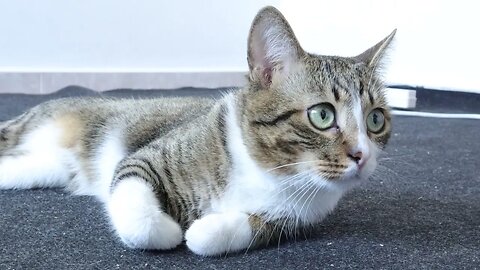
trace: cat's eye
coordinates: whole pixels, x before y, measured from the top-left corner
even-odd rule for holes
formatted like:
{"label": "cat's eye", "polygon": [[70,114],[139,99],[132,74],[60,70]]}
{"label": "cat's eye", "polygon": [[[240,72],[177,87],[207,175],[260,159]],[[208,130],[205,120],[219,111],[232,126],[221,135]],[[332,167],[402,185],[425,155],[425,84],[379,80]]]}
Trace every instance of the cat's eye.
{"label": "cat's eye", "polygon": [[373,109],[367,117],[366,121],[368,130],[373,133],[379,133],[383,128],[385,124],[385,117],[383,113],[380,109]]}
{"label": "cat's eye", "polygon": [[333,105],[332,105],[328,103],[322,103],[311,107],[308,111],[308,116],[310,121],[312,125],[318,129],[323,130],[329,129],[330,128],[334,126],[335,122],[335,111]]}

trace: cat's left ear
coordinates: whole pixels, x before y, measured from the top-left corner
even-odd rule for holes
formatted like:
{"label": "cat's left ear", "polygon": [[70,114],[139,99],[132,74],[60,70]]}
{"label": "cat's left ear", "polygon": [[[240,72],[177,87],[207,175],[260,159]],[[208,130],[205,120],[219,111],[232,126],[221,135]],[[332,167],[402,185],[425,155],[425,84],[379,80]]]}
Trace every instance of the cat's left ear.
{"label": "cat's left ear", "polygon": [[396,33],[396,28],[393,32],[381,41],[361,54],[353,58],[357,61],[365,63],[368,67],[375,69],[379,66],[381,66],[382,59],[384,56]]}
{"label": "cat's left ear", "polygon": [[252,23],[248,40],[248,61],[250,72],[250,80],[260,82],[263,88],[268,88],[272,83],[280,80],[285,77],[300,60],[303,56],[304,52],[297,40],[290,26],[285,18],[276,8],[269,6],[259,11]]}

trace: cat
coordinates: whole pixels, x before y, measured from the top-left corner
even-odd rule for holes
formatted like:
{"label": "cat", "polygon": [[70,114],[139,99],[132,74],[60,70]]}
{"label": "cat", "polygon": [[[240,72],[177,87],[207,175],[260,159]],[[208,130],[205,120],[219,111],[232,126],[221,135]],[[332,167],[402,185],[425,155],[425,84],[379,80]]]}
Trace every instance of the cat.
{"label": "cat", "polygon": [[195,98],[164,98],[137,100],[94,98],[71,98],[54,100],[36,106],[15,119],[0,123],[0,189],[15,189],[63,187],[75,194],[96,196],[104,205],[111,224],[121,241],[130,248],[165,250],[174,248],[184,241],[190,250],[199,255],[211,256],[247,250],[282,238],[296,235],[301,228],[308,228],[320,222],[336,205],[342,195],[368,178],[375,170],[378,155],[390,137],[391,119],[379,70],[386,51],[396,31],[357,57],[322,56],[309,53],[302,49],[284,16],[275,7],[264,7],[254,18],[248,37],[248,82],[244,88],[227,93],[219,99]]}

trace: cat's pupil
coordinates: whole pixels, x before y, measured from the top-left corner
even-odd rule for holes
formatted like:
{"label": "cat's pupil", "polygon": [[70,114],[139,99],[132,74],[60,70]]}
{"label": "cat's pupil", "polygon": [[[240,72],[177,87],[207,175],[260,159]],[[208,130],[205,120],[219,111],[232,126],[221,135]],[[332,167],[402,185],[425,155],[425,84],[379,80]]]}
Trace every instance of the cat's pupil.
{"label": "cat's pupil", "polygon": [[325,120],[326,116],[326,111],[325,110],[321,110],[320,115],[322,120]]}
{"label": "cat's pupil", "polygon": [[374,124],[376,125],[378,121],[378,116],[375,112],[372,117],[374,119],[372,119]]}

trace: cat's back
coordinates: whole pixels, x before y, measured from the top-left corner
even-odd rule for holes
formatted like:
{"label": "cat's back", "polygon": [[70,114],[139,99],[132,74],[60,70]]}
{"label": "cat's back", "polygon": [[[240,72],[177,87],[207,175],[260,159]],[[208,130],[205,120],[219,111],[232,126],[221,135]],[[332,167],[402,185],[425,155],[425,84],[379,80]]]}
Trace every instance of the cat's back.
{"label": "cat's back", "polygon": [[121,136],[129,149],[133,151],[144,145],[169,133],[176,128],[193,121],[207,114],[217,101],[211,98],[187,97],[163,97],[143,99],[133,98],[75,97],[77,98],[66,98],[49,101],[31,109],[28,113],[33,116],[26,124],[30,130],[41,125],[53,122],[56,126],[60,126],[64,133],[69,133],[68,138],[76,138],[67,144],[72,144],[80,139],[90,145],[99,145],[106,135],[113,134]]}
{"label": "cat's back", "polygon": [[64,98],[52,100],[39,105],[34,109],[43,114],[51,116],[72,112],[77,113],[80,117],[89,115],[87,114],[103,115],[133,118],[148,115],[153,115],[168,118],[181,113],[186,113],[193,111],[201,112],[207,110],[216,102],[213,98],[195,97],[168,97],[146,98],[119,98],[97,97],[75,97],[71,98]]}

